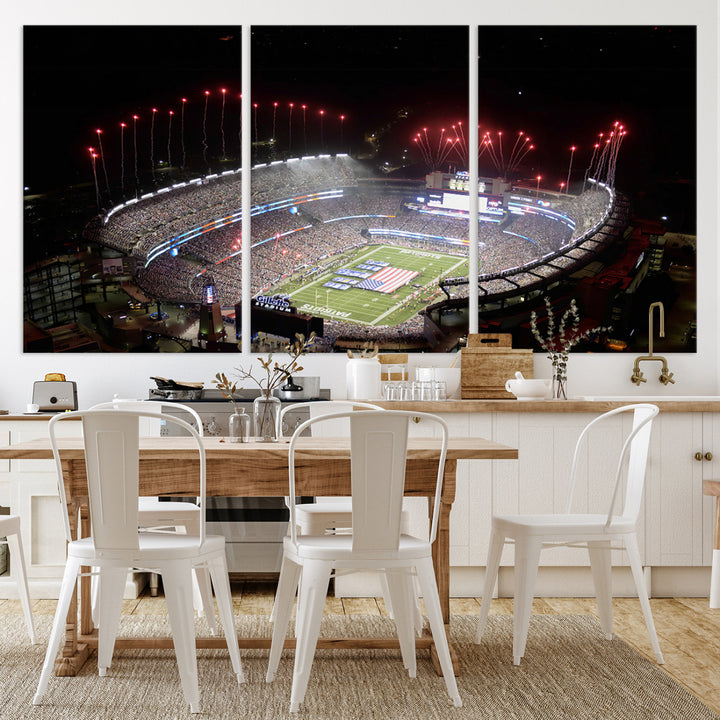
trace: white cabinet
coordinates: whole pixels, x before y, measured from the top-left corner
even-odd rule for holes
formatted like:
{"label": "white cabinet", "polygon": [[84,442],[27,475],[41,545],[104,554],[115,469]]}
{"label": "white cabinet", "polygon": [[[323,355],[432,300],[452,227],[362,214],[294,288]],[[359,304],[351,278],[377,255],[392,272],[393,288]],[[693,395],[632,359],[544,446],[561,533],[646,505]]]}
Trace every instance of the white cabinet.
{"label": "white cabinet", "polygon": [[720,415],[713,413],[661,413],[654,429],[646,493],[647,509],[647,526],[648,564],[656,566],[698,566],[710,564],[712,552],[713,500],[702,495],[702,480],[720,478]]}
{"label": "white cabinet", "polygon": [[[35,598],[56,597],[65,564],[65,537],[54,462],[50,460],[13,460],[5,467],[0,469],[0,484],[4,505],[9,505],[11,513],[20,515],[22,538],[31,596]],[[47,420],[14,421],[9,420],[0,422],[0,441],[11,445],[47,436]],[[0,597],[15,597],[15,579],[11,565],[9,576],[0,577]],[[77,437],[81,434],[80,423],[67,422],[60,425],[62,436]]]}

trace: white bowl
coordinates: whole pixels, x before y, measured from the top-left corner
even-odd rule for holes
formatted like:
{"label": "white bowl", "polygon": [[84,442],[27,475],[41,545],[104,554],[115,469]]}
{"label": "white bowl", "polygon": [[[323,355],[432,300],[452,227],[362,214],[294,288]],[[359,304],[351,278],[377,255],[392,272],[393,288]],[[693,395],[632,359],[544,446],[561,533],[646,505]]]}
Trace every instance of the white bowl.
{"label": "white bowl", "polygon": [[517,400],[536,400],[545,398],[550,394],[551,381],[548,379],[511,379],[506,382],[505,389],[509,392],[516,396]]}

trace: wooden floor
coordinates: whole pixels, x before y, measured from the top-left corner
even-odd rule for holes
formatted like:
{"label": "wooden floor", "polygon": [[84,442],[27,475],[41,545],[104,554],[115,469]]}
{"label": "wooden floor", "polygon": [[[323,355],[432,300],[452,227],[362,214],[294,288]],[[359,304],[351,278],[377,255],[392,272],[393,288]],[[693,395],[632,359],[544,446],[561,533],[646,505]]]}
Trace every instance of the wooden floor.
{"label": "wooden floor", "polygon": [[[670,598],[650,600],[665,663],[662,669],[720,715],[720,610],[709,610],[707,598]],[[637,599],[615,599],[613,603],[615,633],[650,659],[654,659]],[[236,612],[246,614],[269,614],[273,603],[274,585],[254,582],[233,583],[233,601]],[[578,598],[544,598],[534,600],[533,614],[589,614],[598,616],[594,599]],[[382,599],[328,597],[325,610],[326,614],[387,614]],[[151,597],[146,592],[137,599],[123,601],[123,614],[165,614],[166,608],[163,596]],[[479,598],[454,598],[450,600],[451,614],[474,615],[479,612],[480,602]],[[22,615],[18,600],[0,600],[0,615]],[[54,613],[56,602],[52,600],[35,600],[32,609],[37,615]],[[493,600],[491,614],[512,614],[512,599]]]}

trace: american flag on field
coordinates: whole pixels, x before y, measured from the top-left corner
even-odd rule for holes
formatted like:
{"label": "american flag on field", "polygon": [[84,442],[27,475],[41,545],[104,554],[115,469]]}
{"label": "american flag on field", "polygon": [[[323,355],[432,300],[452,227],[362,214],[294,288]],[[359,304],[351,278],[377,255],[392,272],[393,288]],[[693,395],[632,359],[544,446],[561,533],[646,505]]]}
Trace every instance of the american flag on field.
{"label": "american flag on field", "polygon": [[400,287],[408,283],[410,280],[419,275],[418,271],[405,270],[398,268],[390,267],[386,267],[381,270],[370,277],[357,284],[355,287],[365,289],[391,294]]}

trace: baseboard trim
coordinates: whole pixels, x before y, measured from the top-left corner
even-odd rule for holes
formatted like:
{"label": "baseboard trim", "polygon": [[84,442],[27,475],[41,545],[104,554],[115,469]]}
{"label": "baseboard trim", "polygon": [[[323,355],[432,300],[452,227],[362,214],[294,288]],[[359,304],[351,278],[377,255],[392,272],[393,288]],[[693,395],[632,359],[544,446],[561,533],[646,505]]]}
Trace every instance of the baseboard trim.
{"label": "baseboard trim", "polygon": [[[710,567],[648,567],[645,572],[648,591],[651,597],[708,597],[710,585]],[[545,566],[539,568],[535,594],[536,597],[595,597],[590,567],[569,567]],[[364,572],[345,575],[335,579],[335,597],[377,597],[381,595],[379,582],[375,573]],[[478,597],[482,595],[485,571],[484,567],[452,567],[450,575],[450,597]],[[635,597],[636,593],[630,569],[623,566],[613,567],[613,596],[618,597]],[[501,567],[497,591],[498,597],[513,597],[513,567]]]}

